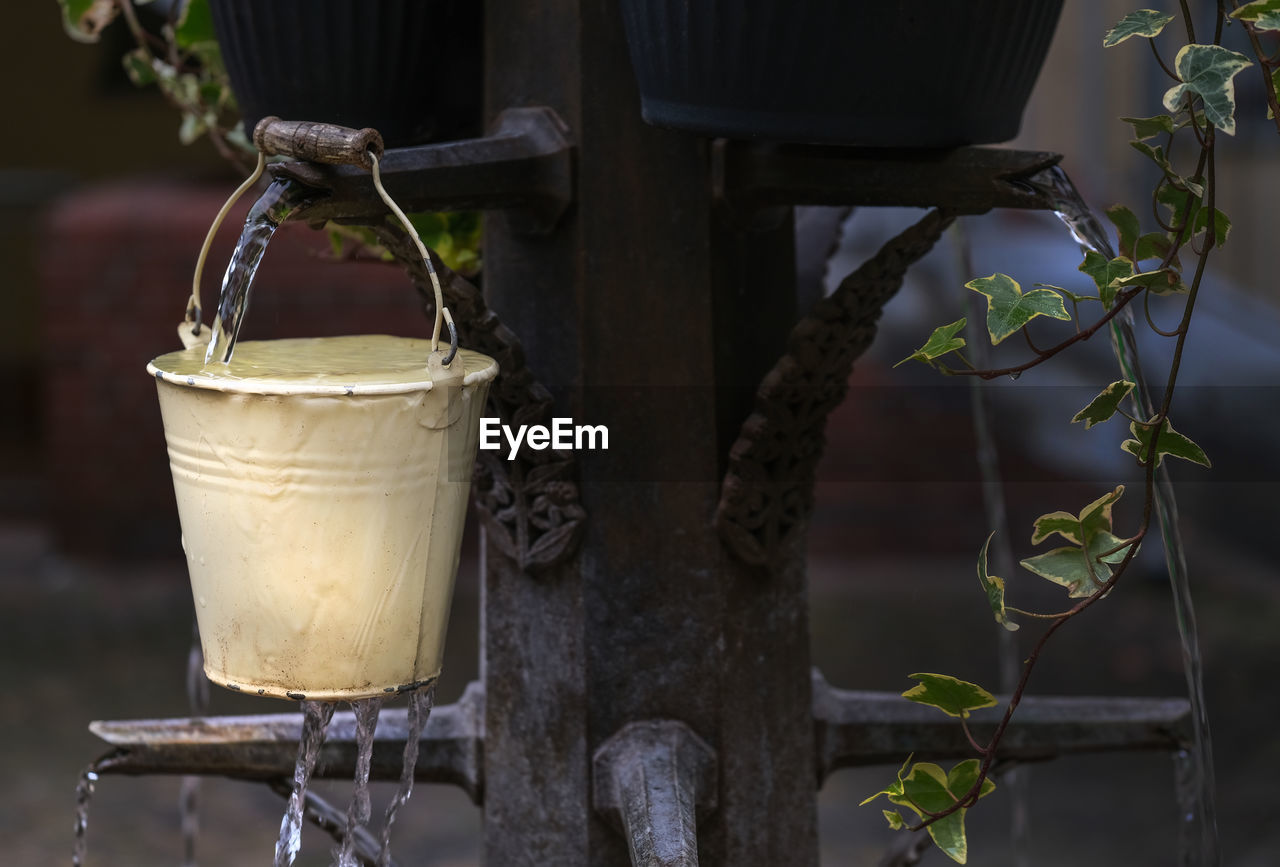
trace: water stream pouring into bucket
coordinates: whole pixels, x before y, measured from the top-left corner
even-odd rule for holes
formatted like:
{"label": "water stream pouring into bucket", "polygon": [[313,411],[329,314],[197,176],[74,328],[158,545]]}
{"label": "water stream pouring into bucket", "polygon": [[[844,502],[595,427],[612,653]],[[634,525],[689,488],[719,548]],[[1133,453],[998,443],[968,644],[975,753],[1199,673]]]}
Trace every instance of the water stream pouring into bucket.
{"label": "water stream pouring into bucket", "polygon": [[[251,210],[223,284],[216,325],[209,336],[199,321],[199,274],[210,240],[201,253],[186,322],[178,329],[187,348],[158,357],[147,368],[156,379],[207,674],[213,682],[236,691],[302,701],[305,717],[292,796],[281,829],[275,864],[290,865],[298,852],[306,787],[336,701],[351,702],[358,718],[365,777],[358,780],[337,861],[354,865],[352,839],[368,819],[367,760],[383,698],[409,692],[411,716],[421,732],[438,676],[485,396],[498,368],[492,358],[457,347],[456,333],[436,280],[436,320],[430,340],[376,335],[239,342],[238,336],[256,271],[272,233],[311,193],[305,188],[276,181]],[[311,124],[284,124],[294,133],[303,126],[309,143],[333,128],[353,143],[345,159],[371,167],[375,186],[417,244],[435,278],[430,259],[405,216],[381,187],[377,166],[382,144],[369,142],[369,133]],[[386,817],[380,862],[387,863],[390,823],[411,789],[418,736],[411,731],[401,789]],[[450,341],[439,345],[443,325],[449,325]]]}
{"label": "water stream pouring into bucket", "polygon": [[[1179,863],[1185,867],[1210,867],[1219,863],[1212,747],[1204,695],[1203,676],[1194,608],[1172,484],[1166,466],[1156,467],[1155,506],[1169,574],[1192,713],[1193,744],[1175,755],[1175,784],[1179,814]],[[1056,165],[1024,180],[1030,186],[1049,197],[1057,215],[1080,245],[1111,259],[1116,258],[1109,237],[1065,172]],[[1142,373],[1131,310],[1126,308],[1110,322],[1113,348],[1124,378],[1137,384],[1132,399],[1136,417],[1152,418],[1155,413],[1150,388]]]}

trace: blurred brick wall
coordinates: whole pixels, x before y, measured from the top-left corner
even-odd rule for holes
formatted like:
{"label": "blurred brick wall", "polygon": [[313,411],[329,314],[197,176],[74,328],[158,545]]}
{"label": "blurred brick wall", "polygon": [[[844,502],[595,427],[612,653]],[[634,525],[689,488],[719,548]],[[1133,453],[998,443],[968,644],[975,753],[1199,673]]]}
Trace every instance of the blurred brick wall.
{"label": "blurred brick wall", "polygon": [[[111,185],[76,193],[52,208],[40,245],[42,382],[46,458],[50,479],[49,516],[59,547],[67,553],[88,556],[180,556],[178,525],[154,383],[144,370],[150,358],[181,347],[174,330],[181,319],[200,243],[230,187],[200,187],[149,182]],[[397,265],[331,261],[326,236],[302,226],[287,225],[276,234],[260,269],[241,339],[371,333],[428,336],[429,330],[417,292]],[[207,323],[215,306],[218,286],[252,196],[247,196],[227,220],[211,252],[202,287]]]}

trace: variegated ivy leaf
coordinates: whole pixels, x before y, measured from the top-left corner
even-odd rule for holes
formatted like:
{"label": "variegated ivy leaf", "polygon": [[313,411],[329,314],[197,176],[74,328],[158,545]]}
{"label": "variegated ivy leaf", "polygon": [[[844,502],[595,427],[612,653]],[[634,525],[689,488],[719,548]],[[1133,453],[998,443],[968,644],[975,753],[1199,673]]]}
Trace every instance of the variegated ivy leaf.
{"label": "variegated ivy leaf", "polygon": [[1171,111],[1179,110],[1186,95],[1201,97],[1206,119],[1227,134],[1235,135],[1235,112],[1234,76],[1253,63],[1245,56],[1217,45],[1190,44],[1183,47],[1175,57],[1175,68],[1182,83],[1170,88],[1164,96],[1163,105]]}
{"label": "variegated ivy leaf", "polygon": [[886,795],[891,797],[903,795],[904,790],[902,781],[912,760],[914,752],[907,757],[897,773],[895,781],[885,788],[871,795],[858,804],[863,807],[875,800],[882,795]]}
{"label": "variegated ivy leaf", "polygon": [[[1216,246],[1222,246],[1229,236],[1231,228],[1231,222],[1225,214],[1215,208],[1212,208],[1215,240]],[[1192,224],[1192,233],[1197,235],[1206,230],[1210,208],[1202,207],[1197,212]]]}
{"label": "variegated ivy leaf", "polygon": [[1067,299],[1075,303],[1081,303],[1089,301],[1099,300],[1098,296],[1082,295],[1068,289],[1051,284],[1043,283],[1036,283],[1035,286],[1045,288],[1055,292]]}
{"label": "variegated ivy leaf", "polygon": [[[1189,438],[1173,429],[1170,421],[1166,418],[1161,426],[1160,433],[1156,441],[1156,463],[1158,467],[1166,455],[1209,467],[1213,466],[1202,448]],[[1120,445],[1123,449],[1136,457],[1141,465],[1146,465],[1150,450],[1152,435],[1152,426],[1131,422],[1130,430],[1134,438],[1126,440]]]}
{"label": "variegated ivy leaf", "polygon": [[1121,121],[1132,125],[1136,139],[1140,141],[1148,140],[1162,134],[1171,134],[1184,125],[1185,121],[1177,123],[1171,115],[1163,114],[1146,118],[1130,117],[1122,117]]}
{"label": "variegated ivy leaf", "polygon": [[901,815],[898,811],[882,810],[891,830],[902,830],[907,827],[907,824]]}
{"label": "variegated ivy leaf", "polygon": [[920,682],[916,686],[903,693],[903,697],[911,701],[936,707],[950,716],[967,719],[971,710],[993,706],[998,703],[992,694],[978,685],[946,675],[927,673],[916,673],[908,676]]}
{"label": "variegated ivy leaf", "polygon": [[1021,565],[1034,574],[1067,588],[1070,598],[1083,598],[1091,595],[1113,575],[1112,565],[1122,561],[1131,545],[1108,531],[1100,531],[1091,535],[1087,555],[1086,549],[1077,547],[1062,547],[1021,561]]}
{"label": "variegated ivy leaf", "polygon": [[1104,35],[1103,47],[1110,47],[1119,44],[1134,36],[1152,38],[1159,34],[1174,16],[1154,10],[1144,9],[1128,14]]}
{"label": "variegated ivy leaf", "polygon": [[1125,489],[1122,484],[1111,491],[1085,506],[1077,516],[1063,511],[1059,511],[1040,516],[1035,523],[1031,540],[1032,545],[1040,544],[1056,533],[1072,544],[1079,546],[1084,544],[1094,533],[1113,530],[1113,506],[1122,496]]}
{"label": "variegated ivy leaf", "polygon": [[1071,318],[1058,294],[1048,289],[1035,289],[1024,294],[1019,284],[1007,275],[996,273],[989,277],[973,279],[964,285],[988,298],[987,328],[993,345],[997,344],[1026,325],[1029,321],[1037,316],[1044,316],[1067,321]]}
{"label": "variegated ivy leaf", "polygon": [[1122,256],[1132,260],[1137,241],[1141,233],[1140,223],[1136,215],[1127,207],[1118,204],[1106,209],[1106,214],[1117,230],[1118,240],[1118,250]]}
{"label": "variegated ivy leaf", "polygon": [[964,347],[966,343],[965,339],[955,336],[966,327],[966,318],[961,318],[955,322],[936,328],[923,346],[918,349],[911,355],[894,365],[896,367],[909,361],[916,360],[928,363],[941,356]]}
{"label": "variegated ivy leaf", "polygon": [[[1154,259],[1163,260],[1171,248],[1171,242],[1168,236],[1160,232],[1153,232],[1142,235],[1137,241],[1134,258],[1135,262]],[[1169,261],[1173,266],[1180,267],[1180,260],[1176,255]]]}
{"label": "variegated ivy leaf", "polygon": [[1280,30],[1280,0],[1254,0],[1229,13],[1232,17],[1249,22],[1255,30]]}
{"label": "variegated ivy leaf", "polygon": [[115,0],[58,0],[61,9],[64,29],[70,38],[78,42],[93,43],[98,42],[101,32],[113,20],[120,10]]}
{"label": "variegated ivy leaf", "polygon": [[1121,402],[1129,395],[1135,386],[1133,382],[1121,380],[1110,384],[1087,405],[1072,418],[1072,423],[1084,422],[1085,430],[1110,419],[1117,411]]}
{"label": "variegated ivy leaf", "polygon": [[995,535],[994,531],[987,539],[980,551],[977,564],[978,577],[983,588],[996,621],[1009,631],[1015,631],[1019,629],[1019,625],[1008,619],[1004,600],[1005,592],[1005,582],[999,577],[990,575],[988,569],[988,555],[990,542]]}
{"label": "variegated ivy leaf", "polygon": [[[975,758],[958,763],[949,774],[936,764],[924,762],[915,764],[902,780],[904,791],[901,795],[890,796],[889,801],[912,810],[923,819],[923,812],[939,813],[951,807],[972,788],[978,777],[979,763]],[[955,862],[962,864],[967,862],[967,842],[964,825],[966,809],[958,810],[933,822],[927,829],[935,844]],[[995,783],[985,779],[979,790],[980,799],[995,789]]]}
{"label": "variegated ivy leaf", "polygon": [[1104,307],[1111,308],[1117,292],[1116,282],[1133,274],[1134,266],[1131,260],[1122,256],[1110,260],[1095,251],[1090,250],[1085,253],[1084,259],[1078,269],[1092,278],[1098,289]]}
{"label": "variegated ivy leaf", "polygon": [[1141,286],[1158,295],[1188,292],[1187,287],[1182,283],[1180,274],[1176,270],[1168,268],[1163,268],[1152,271],[1137,273],[1117,281],[1115,285],[1117,289],[1129,288],[1135,286]]}

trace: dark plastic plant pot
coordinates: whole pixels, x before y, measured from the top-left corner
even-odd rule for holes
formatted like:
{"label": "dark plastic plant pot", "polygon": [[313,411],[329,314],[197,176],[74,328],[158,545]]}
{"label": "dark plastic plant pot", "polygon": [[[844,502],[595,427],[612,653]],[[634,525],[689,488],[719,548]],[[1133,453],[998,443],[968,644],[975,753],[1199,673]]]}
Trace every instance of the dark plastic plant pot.
{"label": "dark plastic plant pot", "polygon": [[377,128],[389,147],[469,137],[480,133],[482,118],[483,4],[474,0],[211,0],[213,20],[226,67],[249,135],[260,118],[273,115],[286,119],[327,122],[357,128]]}
{"label": "dark plastic plant pot", "polygon": [[643,117],[650,123],[716,136],[892,147],[944,147],[1005,141],[1017,135],[1024,108],[1048,50],[1063,0],[757,0],[621,0],[628,42],[641,95]]}

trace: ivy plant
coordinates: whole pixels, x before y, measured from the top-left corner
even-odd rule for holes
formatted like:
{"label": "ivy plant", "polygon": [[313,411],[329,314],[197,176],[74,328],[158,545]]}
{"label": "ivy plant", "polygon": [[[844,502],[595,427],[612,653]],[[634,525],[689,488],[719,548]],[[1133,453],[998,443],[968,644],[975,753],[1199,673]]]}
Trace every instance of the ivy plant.
{"label": "ivy plant", "polygon": [[[1155,508],[1156,468],[1167,458],[1210,467],[1210,459],[1194,440],[1174,427],[1171,416],[1183,351],[1210,254],[1227,242],[1231,221],[1218,209],[1215,164],[1218,136],[1236,133],[1235,77],[1253,67],[1262,70],[1268,117],[1280,132],[1276,93],[1280,83],[1280,52],[1267,54],[1261,41],[1280,29],[1280,0],[1218,3],[1211,39],[1198,42],[1187,0],[1182,0],[1176,14],[1143,8],[1125,16],[1102,37],[1107,49],[1145,40],[1169,81],[1157,115],[1121,119],[1133,131],[1132,148],[1159,169],[1147,219],[1121,204],[1106,211],[1116,233],[1116,257],[1089,250],[1080,265],[1081,284],[1073,289],[1043,284],[1028,290],[1001,272],[971,280],[964,287],[987,297],[987,335],[993,346],[1022,331],[1032,355],[1026,361],[1003,369],[977,369],[965,358],[964,319],[937,327],[917,350],[904,360],[927,364],[945,374],[991,378],[1020,375],[1096,334],[1122,310],[1139,304],[1152,331],[1175,342],[1166,387],[1153,415],[1131,416],[1122,408],[1137,385],[1125,379],[1111,383],[1069,420],[1090,429],[1120,414],[1129,420],[1129,438],[1117,443],[1144,471],[1142,516],[1126,529],[1118,529],[1114,509],[1126,490],[1118,485],[1076,511],[1051,511],[1034,520],[1029,544],[1057,546],[1020,560],[1025,572],[1058,586],[1065,595],[1064,610],[1048,612],[1017,609],[1006,598],[1015,581],[989,573],[989,535],[976,558],[979,584],[997,624],[1010,631],[1034,621],[1047,624],[1025,660],[1015,686],[987,742],[979,742],[968,729],[969,712],[998,703],[983,687],[944,674],[920,673],[909,676],[919,683],[902,695],[957,719],[976,755],[949,768],[908,758],[891,783],[864,803],[883,797],[908,811],[883,811],[892,830],[927,831],[940,849],[958,863],[966,863],[969,850],[964,828],[964,814],[995,787],[990,777],[1004,737],[1039,658],[1058,629],[1107,597],[1120,583],[1151,526]],[[1027,333],[1028,323],[1037,318],[1060,322],[1067,333],[1046,349],[1037,348]],[[1252,58],[1222,46],[1224,26],[1242,25],[1253,49]],[[1158,40],[1180,16],[1186,41],[1177,47],[1169,64]],[[1174,139],[1193,139],[1189,155],[1175,160]],[[1156,313],[1177,322],[1168,330],[1156,324]]]}

